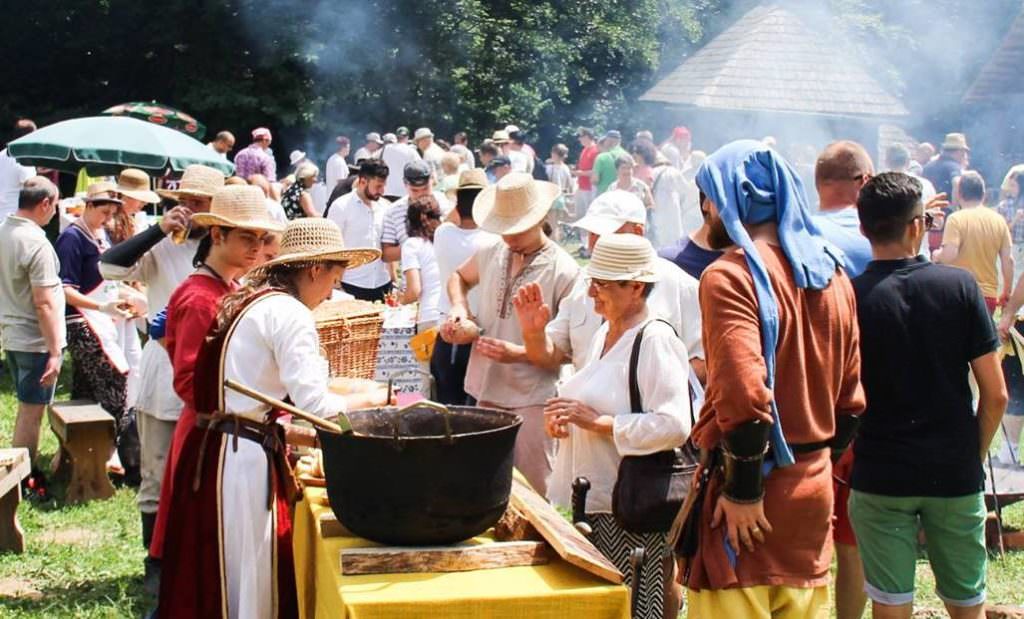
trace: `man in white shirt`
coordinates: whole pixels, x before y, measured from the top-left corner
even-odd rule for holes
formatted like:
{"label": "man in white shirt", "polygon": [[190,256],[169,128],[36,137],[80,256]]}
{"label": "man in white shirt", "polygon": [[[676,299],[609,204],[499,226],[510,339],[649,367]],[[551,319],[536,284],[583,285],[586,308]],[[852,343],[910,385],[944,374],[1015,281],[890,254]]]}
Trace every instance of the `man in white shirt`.
{"label": "man in white shirt", "polygon": [[[6,148],[0,151],[0,224],[9,215],[14,213],[18,208],[19,193],[25,181],[36,175],[35,167],[25,166],[18,163],[14,158],[10,156]],[[22,119],[16,122],[13,133],[12,139],[18,139],[36,130],[36,125],[32,120]]]}
{"label": "man in white shirt", "polygon": [[[577,371],[584,365],[594,334],[600,326],[602,319],[593,311],[593,300],[588,293],[589,283],[582,277],[554,316],[542,329],[533,328],[542,312],[540,298],[527,288],[519,289],[515,303],[524,336],[525,352],[532,363],[541,367],[556,368],[571,361]],[[653,316],[668,320],[689,351],[691,369],[702,383],[705,376],[704,354],[701,340],[701,317],[698,295],[698,281],[664,258],[658,258],[655,264],[660,277],[647,302]],[[613,189],[593,201],[586,216],[573,225],[589,233],[589,247],[591,251],[600,236],[613,233],[643,234],[647,211],[639,198],[628,192]]]}
{"label": "man in white shirt", "polygon": [[434,135],[429,128],[424,127],[416,130],[413,140],[421,156],[431,167],[435,178],[439,178],[443,173],[441,164],[445,153],[443,149],[434,142]]}
{"label": "man in white shirt", "polygon": [[357,165],[360,160],[374,158],[379,158],[380,154],[380,150],[384,143],[379,133],[375,132],[371,132],[365,135],[366,141],[363,147],[359,148],[355,153],[354,160]]}
{"label": "man in white shirt", "polygon": [[[379,248],[385,212],[389,204],[386,200],[381,200],[389,170],[386,164],[378,159],[366,159],[361,163],[354,190],[336,200],[330,205],[327,218],[335,222],[341,230],[345,244],[349,247]],[[346,270],[342,282],[343,290],[358,299],[372,301],[383,301],[392,288],[391,278],[383,261],[379,259],[368,264]]]}
{"label": "man in white shirt", "polygon": [[235,137],[230,131],[220,131],[215,137],[215,139],[207,144],[209,148],[217,153],[222,159],[227,160],[228,158],[228,153],[235,147]]}
{"label": "man in white shirt", "polygon": [[348,137],[344,136],[337,136],[338,150],[327,161],[325,168],[325,181],[328,192],[333,191],[339,181],[346,179],[349,175],[348,165],[346,160],[350,150],[350,141]]}
{"label": "man in white shirt", "polygon": [[385,144],[381,152],[380,157],[390,170],[396,171],[389,175],[385,186],[384,197],[393,202],[407,195],[408,192],[404,183],[403,176],[399,172],[404,170],[406,166],[415,161],[422,161],[420,154],[415,147],[408,143]]}
{"label": "man in white shirt", "polygon": [[511,171],[528,173],[529,163],[528,157],[521,150],[514,150],[508,132],[504,130],[494,131],[491,142],[499,148],[503,156],[509,160]]}
{"label": "man in white shirt", "polygon": [[407,238],[407,212],[410,201],[432,194],[437,201],[443,216],[447,216],[451,210],[451,204],[443,193],[434,190],[434,183],[429,164],[422,160],[415,160],[405,165],[402,176],[406,191],[406,196],[393,203],[386,211],[381,236],[382,259],[389,264],[400,260],[401,246]]}

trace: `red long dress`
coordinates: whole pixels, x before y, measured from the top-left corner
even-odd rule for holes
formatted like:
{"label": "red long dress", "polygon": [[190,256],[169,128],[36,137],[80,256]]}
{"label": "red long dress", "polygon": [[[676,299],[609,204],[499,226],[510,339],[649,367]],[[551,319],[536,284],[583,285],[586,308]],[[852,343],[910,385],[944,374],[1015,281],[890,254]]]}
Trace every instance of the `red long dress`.
{"label": "red long dress", "polygon": [[196,421],[195,399],[193,386],[196,360],[208,332],[215,319],[222,298],[237,287],[226,283],[221,278],[198,272],[191,275],[176,289],[168,303],[165,346],[172,363],[174,373],[173,384],[175,391],[184,404],[170,447],[162,485],[157,517],[149,552],[151,557],[160,558],[163,553],[163,545],[173,492],[174,474],[185,438]]}

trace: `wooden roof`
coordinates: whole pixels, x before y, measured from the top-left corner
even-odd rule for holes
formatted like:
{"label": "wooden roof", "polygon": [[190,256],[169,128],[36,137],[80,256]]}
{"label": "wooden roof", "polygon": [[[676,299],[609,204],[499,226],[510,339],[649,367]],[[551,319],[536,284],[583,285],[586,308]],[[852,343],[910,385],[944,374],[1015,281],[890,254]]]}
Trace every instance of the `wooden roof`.
{"label": "wooden roof", "polygon": [[1014,21],[1003,41],[967,91],[962,100],[964,104],[982,103],[1014,96],[1024,96],[1024,82],[1020,77],[1020,68],[1024,63],[1024,10]]}
{"label": "wooden roof", "polygon": [[861,67],[857,57],[836,33],[812,29],[794,14],[774,4],[766,4],[753,9],[664,78],[639,99],[646,101],[709,109],[791,113],[846,117],[875,117],[890,118],[907,116],[908,112],[902,102],[891,95]]}

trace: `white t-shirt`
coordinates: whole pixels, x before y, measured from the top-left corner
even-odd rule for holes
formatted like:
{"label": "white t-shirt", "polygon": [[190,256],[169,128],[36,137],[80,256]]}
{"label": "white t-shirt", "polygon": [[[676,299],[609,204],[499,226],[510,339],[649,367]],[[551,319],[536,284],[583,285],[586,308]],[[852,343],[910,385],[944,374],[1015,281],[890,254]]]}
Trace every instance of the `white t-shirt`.
{"label": "white t-shirt", "polygon": [[333,191],[339,181],[346,179],[349,175],[348,165],[345,159],[341,157],[339,153],[334,153],[327,161],[325,168],[325,179],[328,195]]}
{"label": "white t-shirt", "polygon": [[441,284],[438,267],[433,245],[429,240],[418,237],[413,237],[405,240],[401,247],[401,269],[403,274],[412,269],[419,269],[421,287],[417,323],[434,322],[439,321],[439,313],[438,309],[441,292]]}
{"label": "white t-shirt", "polygon": [[510,150],[506,155],[510,162],[510,166],[512,171],[528,173],[532,173],[532,160],[527,155],[520,151]]}
{"label": "white t-shirt", "polygon": [[547,496],[555,505],[571,508],[571,484],[576,477],[583,476],[591,482],[586,511],[590,513],[611,513],[611,497],[622,456],[645,455],[681,446],[691,431],[689,383],[684,377],[689,373],[687,348],[663,322],[653,322],[646,328],[638,359],[637,380],[644,411],[632,411],[629,396],[629,362],[634,342],[642,323],[626,331],[604,356],[599,356],[608,330],[607,321],[595,333],[583,368],[559,386],[559,396],[580,401],[594,408],[599,414],[613,416],[613,433],[611,437],[569,425],[569,438],[560,440]]}
{"label": "white t-shirt", "polygon": [[[451,222],[444,222],[435,231],[433,247],[438,267],[441,290],[439,306],[439,314],[443,317],[447,314],[451,306],[447,291],[447,283],[453,273],[466,261],[481,249],[500,240],[498,236],[480,229],[463,229]],[[467,298],[471,314],[475,314],[479,306],[478,300],[480,287],[476,286],[470,290]]]}
{"label": "white t-shirt", "polygon": [[[388,208],[385,215],[381,238],[381,243],[396,245],[402,245],[408,237],[407,232],[408,210],[409,198],[406,196],[396,201]],[[443,217],[446,217],[454,206],[450,203],[445,194],[439,191],[434,191],[433,196],[438,203]]]}
{"label": "white t-shirt", "polygon": [[[335,222],[341,229],[345,246],[349,248],[371,248],[380,249],[380,241],[385,212],[390,203],[385,200],[379,200],[368,205],[360,199],[357,191],[353,191],[340,197],[330,206],[327,218]],[[390,278],[383,262],[379,259],[357,268],[346,269],[343,278],[344,283],[366,289],[378,288],[389,282]]]}
{"label": "white t-shirt", "polygon": [[[692,357],[703,358],[701,319],[698,291],[698,281],[671,262],[659,257],[654,264],[660,277],[647,301],[652,317],[662,318],[670,323],[676,331]],[[548,336],[559,349],[571,355],[574,368],[580,370],[588,357],[593,336],[602,325],[602,318],[595,313],[593,300],[588,293],[589,284],[586,277],[581,275],[569,296],[559,305],[558,314],[547,324],[546,331]]]}
{"label": "white t-shirt", "polygon": [[389,173],[385,185],[385,195],[402,197],[408,194],[404,182],[404,169],[406,164],[421,158],[416,148],[408,144],[388,144],[383,147],[381,159],[389,167]]}
{"label": "white t-shirt", "polygon": [[0,153],[0,224],[9,215],[14,213],[17,209],[20,190],[25,181],[37,174],[35,168],[18,164],[14,158],[8,155],[7,149],[2,149]]}
{"label": "white t-shirt", "polygon": [[370,152],[366,145],[357,150],[354,156],[354,161],[358,163],[360,160],[365,159],[380,158],[381,149],[377,149],[376,151]]}
{"label": "white t-shirt", "polygon": [[274,220],[284,224],[288,224],[288,219],[281,204],[269,197],[264,199],[269,216]]}

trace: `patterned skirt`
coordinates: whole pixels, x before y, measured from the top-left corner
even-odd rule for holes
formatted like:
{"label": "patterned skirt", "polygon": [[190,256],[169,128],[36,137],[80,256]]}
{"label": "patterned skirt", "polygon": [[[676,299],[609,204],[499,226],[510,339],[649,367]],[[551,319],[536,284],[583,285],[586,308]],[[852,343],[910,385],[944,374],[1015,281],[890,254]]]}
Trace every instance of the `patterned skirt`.
{"label": "patterned skirt", "polygon": [[593,533],[590,538],[599,551],[613,563],[624,574],[626,585],[631,587],[634,578],[629,561],[630,554],[636,547],[644,547],[645,557],[640,570],[641,581],[636,609],[636,617],[647,619],[659,619],[663,616],[664,594],[663,556],[668,552],[665,535],[661,533],[639,534],[628,532],[619,525],[612,514],[600,513],[586,516],[593,528]]}

